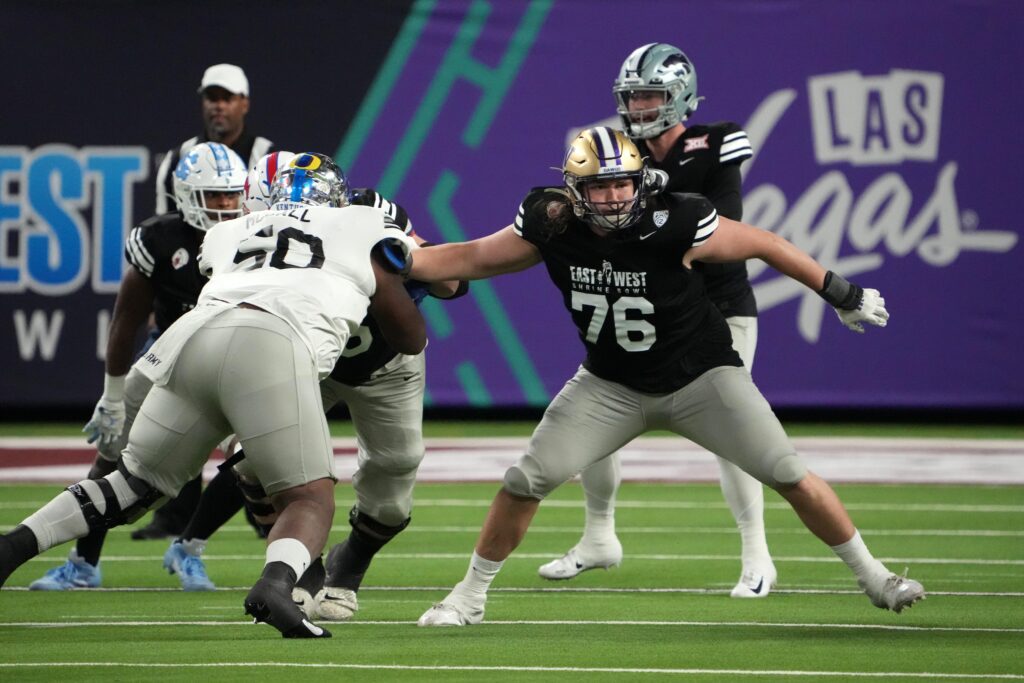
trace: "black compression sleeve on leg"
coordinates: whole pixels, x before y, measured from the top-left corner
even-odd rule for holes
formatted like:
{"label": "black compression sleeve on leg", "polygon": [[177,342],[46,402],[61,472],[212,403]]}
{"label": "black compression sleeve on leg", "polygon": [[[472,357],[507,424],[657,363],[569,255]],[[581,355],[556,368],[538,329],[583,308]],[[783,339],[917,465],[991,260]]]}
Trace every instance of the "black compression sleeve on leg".
{"label": "black compression sleeve on leg", "polygon": [[327,559],[327,577],[324,585],[358,591],[365,574],[376,553],[409,524],[410,518],[396,526],[387,526],[353,508],[350,514],[351,533],[347,540],[331,549]]}
{"label": "black compression sleeve on leg", "polygon": [[179,533],[187,524],[197,507],[201,492],[202,477],[200,475],[183,486],[177,497],[169,501],[154,513],[153,524],[160,526],[173,533]]}
{"label": "black compression sleeve on leg", "polygon": [[98,564],[99,560],[108,530],[105,528],[101,529],[91,529],[88,535],[79,539],[76,543],[76,550],[78,555],[86,562],[94,566]]}
{"label": "black compression sleeve on leg", "polygon": [[198,539],[207,540],[244,506],[244,497],[237,485],[233,473],[229,470],[219,470],[202,493],[195,511],[181,535],[182,540]]}

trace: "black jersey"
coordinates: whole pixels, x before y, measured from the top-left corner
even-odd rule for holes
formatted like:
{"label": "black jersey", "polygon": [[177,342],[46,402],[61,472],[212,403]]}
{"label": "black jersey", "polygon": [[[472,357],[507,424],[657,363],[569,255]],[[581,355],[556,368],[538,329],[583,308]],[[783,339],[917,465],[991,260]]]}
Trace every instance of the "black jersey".
{"label": "black jersey", "polygon": [[198,254],[202,238],[202,233],[184,221],[181,212],[173,212],[152,217],[133,228],[126,243],[125,254],[128,261],[154,288],[154,311],[157,328],[162,332],[183,314],[194,307],[202,288],[208,280],[199,273]]}
{"label": "black jersey", "polygon": [[547,223],[547,206],[550,201],[564,201],[563,189],[535,188],[524,201],[514,224],[515,232],[539,249],[551,278],[563,295],[563,302],[577,327],[587,353],[585,367],[599,377],[646,393],[661,394],[675,391],[715,366],[743,366],[731,343],[731,335],[723,317],[704,291],[701,272],[683,267],[683,254],[709,237],[717,226],[717,212],[708,200],[700,195],[669,193],[652,197],[640,221],[632,228],[600,237],[581,221],[571,217],[563,232],[552,232]]}
{"label": "black jersey", "polygon": [[[661,162],[654,161],[644,140],[637,140],[638,145],[652,167],[668,172],[669,180],[665,192],[700,193],[710,200],[720,215],[738,221],[742,219],[741,178],[738,165],[752,156],[752,150],[746,133],[736,123],[722,122],[709,125],[695,125],[687,128]],[[700,262],[694,267],[703,271],[709,296],[726,317],[736,315],[753,316],[758,313],[744,263],[705,264]]]}
{"label": "black jersey", "polygon": [[[371,316],[367,315],[356,332],[350,336],[346,346],[330,375],[333,380],[352,386],[365,383],[371,375],[394,358],[398,354],[385,341],[377,323]],[[406,212],[401,206],[388,200],[370,188],[355,188],[352,192],[351,201],[353,205],[368,206],[380,209],[401,229],[407,234],[412,233],[412,227]]]}

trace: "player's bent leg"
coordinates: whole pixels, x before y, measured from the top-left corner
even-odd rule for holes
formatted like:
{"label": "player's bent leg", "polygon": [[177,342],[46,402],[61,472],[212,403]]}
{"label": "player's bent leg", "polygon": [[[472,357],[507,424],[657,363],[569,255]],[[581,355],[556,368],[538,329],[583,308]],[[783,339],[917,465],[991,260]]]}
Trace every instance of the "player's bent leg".
{"label": "player's bent leg", "polygon": [[280,512],[279,519],[271,531],[263,573],[246,597],[244,603],[245,611],[253,617],[255,622],[265,622],[277,629],[286,638],[310,638],[331,637],[330,632],[310,622],[292,598],[292,592],[298,578],[306,572],[313,556],[319,556],[329,532],[334,510],[333,479],[321,479],[271,494],[274,505]]}
{"label": "player's bent leg", "polygon": [[418,625],[424,627],[462,626],[477,624],[483,621],[488,589],[507,557],[521,541],[540,504],[540,498],[522,496],[511,493],[505,485],[496,495],[482,529],[465,576],[442,601],[436,603],[419,618]]}
{"label": "player's bent leg", "polygon": [[924,587],[918,582],[888,570],[883,563],[873,557],[857,531],[838,497],[829,485],[815,474],[808,472],[806,476],[795,485],[778,487],[778,491],[790,504],[808,529],[828,545],[847,565],[855,575],[861,588],[876,607],[891,610],[898,613],[925,597]]}
{"label": "player's bent leg", "polygon": [[373,558],[379,551],[408,525],[410,519],[406,518],[396,525],[386,525],[353,506],[349,516],[349,521],[352,531],[345,541],[334,546],[328,554],[326,565],[326,576],[323,589],[316,594],[315,600],[317,612],[321,618],[332,621],[344,621],[350,619],[358,609],[358,590]]}
{"label": "player's bent leg", "polygon": [[570,579],[587,570],[598,568],[606,569],[620,565],[623,555],[621,543],[615,533],[614,504],[621,477],[621,465],[619,453],[615,453],[587,467],[580,474],[585,500],[585,525],[583,534],[579,542],[562,556],[538,567],[538,575],[548,580],[561,580]]}
{"label": "player's bent leg", "polygon": [[0,564],[0,586],[16,568],[33,557],[71,539],[83,537],[92,529],[109,529],[135,520],[147,510],[165,499],[165,495],[146,481],[130,473],[122,461],[115,472],[99,480],[85,480],[73,485],[23,521],[14,531],[0,538],[3,560]]}
{"label": "player's bent leg", "polygon": [[[86,536],[79,538],[74,549],[70,552],[67,560],[61,565],[46,571],[44,575],[29,585],[29,590],[57,591],[87,588],[96,588],[102,586],[102,573],[99,564],[99,559],[107,532],[107,528],[91,528]],[[98,452],[87,475],[87,479],[99,479],[116,470],[116,461],[109,461],[103,456],[102,452]]]}

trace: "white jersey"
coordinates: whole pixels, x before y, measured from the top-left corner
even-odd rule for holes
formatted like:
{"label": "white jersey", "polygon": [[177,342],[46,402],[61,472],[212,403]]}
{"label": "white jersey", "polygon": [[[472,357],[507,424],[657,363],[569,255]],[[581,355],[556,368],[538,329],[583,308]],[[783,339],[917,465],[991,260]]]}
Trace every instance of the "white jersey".
{"label": "white jersey", "polygon": [[308,348],[322,379],[329,374],[349,338],[366,315],[376,284],[370,257],[371,249],[382,240],[395,237],[411,250],[413,242],[398,229],[386,227],[383,213],[371,207],[352,206],[343,208],[311,207],[259,212],[217,224],[205,236],[199,263],[201,271],[211,277],[194,308],[168,329],[138,363],[139,369],[158,385],[166,383],[178,353],[193,333],[216,315],[243,302],[254,305],[288,322]]}

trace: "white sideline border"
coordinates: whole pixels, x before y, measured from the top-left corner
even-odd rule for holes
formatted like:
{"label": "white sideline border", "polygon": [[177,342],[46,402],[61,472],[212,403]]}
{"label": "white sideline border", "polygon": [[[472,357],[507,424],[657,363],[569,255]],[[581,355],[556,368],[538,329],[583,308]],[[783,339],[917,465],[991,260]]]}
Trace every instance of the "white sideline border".
{"label": "white sideline border", "polygon": [[[1024,484],[1024,440],[943,439],[858,437],[799,437],[791,439],[811,470],[833,483]],[[418,481],[500,482],[505,470],[526,450],[527,437],[496,437],[492,438],[427,438],[427,454],[418,472]],[[709,453],[683,438],[669,437],[640,437],[621,450],[624,479],[636,481],[693,482],[717,482],[720,476],[717,462]],[[81,449],[86,456],[93,451],[80,437],[0,437],[0,482],[31,481],[73,481],[86,475],[87,465],[3,467],[4,456],[14,452]],[[349,480],[356,467],[356,442],[354,438],[333,438],[338,476]],[[219,460],[211,460],[203,472],[212,477]]]}

